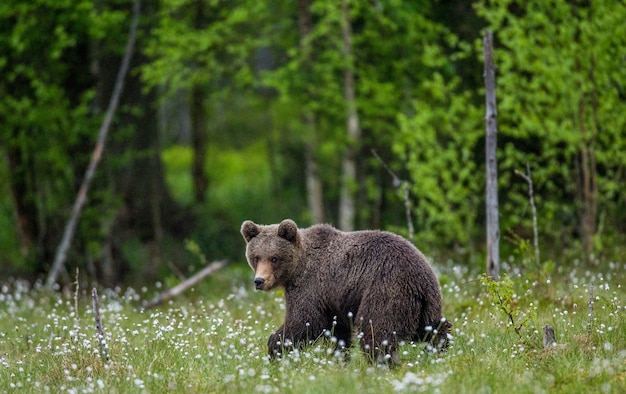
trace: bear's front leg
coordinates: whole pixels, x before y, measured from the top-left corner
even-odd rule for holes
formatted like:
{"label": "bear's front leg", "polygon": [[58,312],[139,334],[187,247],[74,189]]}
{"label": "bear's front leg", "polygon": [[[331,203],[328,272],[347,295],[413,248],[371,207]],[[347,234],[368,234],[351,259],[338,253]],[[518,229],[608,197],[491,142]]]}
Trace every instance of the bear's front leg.
{"label": "bear's front leg", "polygon": [[281,327],[274,331],[270,336],[268,340],[268,353],[270,358],[274,358],[281,357],[284,352],[284,326]]}
{"label": "bear's front leg", "polygon": [[321,329],[319,329],[317,333],[308,322],[300,326],[292,326],[286,327],[283,325],[271,334],[268,340],[268,353],[271,358],[280,358],[295,348],[300,349],[314,342],[316,338],[320,335]]}

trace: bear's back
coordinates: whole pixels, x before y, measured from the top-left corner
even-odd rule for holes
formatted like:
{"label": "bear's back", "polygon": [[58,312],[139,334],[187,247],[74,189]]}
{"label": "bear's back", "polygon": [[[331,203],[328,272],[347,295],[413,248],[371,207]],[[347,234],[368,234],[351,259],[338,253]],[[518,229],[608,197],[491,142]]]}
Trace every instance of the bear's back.
{"label": "bear's back", "polygon": [[304,239],[305,247],[320,248],[324,247],[341,240],[347,233],[342,232],[330,225],[326,224],[317,224],[300,231]]}
{"label": "bear's back", "polygon": [[381,271],[398,270],[405,274],[411,275],[415,272],[420,272],[421,277],[424,270],[432,272],[425,258],[419,250],[406,239],[398,235],[389,232],[376,230],[366,230],[350,232],[343,232],[329,225],[323,224],[313,226],[302,230],[304,245],[310,257],[322,259],[329,262],[333,265],[337,264],[346,266],[369,266],[370,271]]}

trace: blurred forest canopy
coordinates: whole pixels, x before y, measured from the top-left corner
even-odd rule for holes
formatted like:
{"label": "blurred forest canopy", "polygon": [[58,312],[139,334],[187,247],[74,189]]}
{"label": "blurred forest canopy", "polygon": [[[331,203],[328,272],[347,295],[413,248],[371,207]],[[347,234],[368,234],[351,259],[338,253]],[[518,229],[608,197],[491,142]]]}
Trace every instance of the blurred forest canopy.
{"label": "blurred forest canopy", "polygon": [[[303,226],[322,221],[357,229],[380,228],[407,234],[402,192],[371,151],[375,150],[410,187],[417,244],[427,255],[470,263],[484,252],[484,110],[481,38],[485,27],[494,31],[499,119],[500,225],[504,240],[502,253],[520,253],[533,235],[526,182],[513,172],[532,167],[540,240],[547,256],[556,256],[567,250],[580,257],[609,256],[626,241],[626,5],[613,1],[528,1],[388,0],[384,1],[326,0],[162,0],[143,3],[136,53],[114,125],[69,254],[65,281],[79,266],[81,274],[106,285],[159,279],[197,269],[199,262],[184,249],[185,239],[196,241],[209,259],[244,260],[239,227],[245,218],[268,224],[290,216]],[[0,179],[0,267],[6,275],[40,277],[48,271],[89,158],[116,77],[131,17],[132,0],[5,0],[0,3]]]}

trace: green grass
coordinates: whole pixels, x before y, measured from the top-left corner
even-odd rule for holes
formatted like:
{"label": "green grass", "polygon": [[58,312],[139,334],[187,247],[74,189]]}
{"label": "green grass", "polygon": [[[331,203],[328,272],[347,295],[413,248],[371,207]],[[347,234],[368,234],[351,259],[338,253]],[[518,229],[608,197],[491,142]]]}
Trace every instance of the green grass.
{"label": "green grass", "polygon": [[[626,392],[626,332],[624,313],[626,263],[607,264],[604,268],[588,269],[570,262],[549,280],[531,273],[511,275],[515,293],[509,306],[515,310],[518,323],[528,317],[517,336],[504,312],[490,302],[478,275],[470,275],[452,266],[441,268],[446,317],[454,324],[454,341],[448,352],[442,355],[423,352],[423,344],[407,344],[402,347],[402,364],[394,369],[369,365],[356,348],[348,361],[340,360],[323,344],[292,354],[282,362],[270,362],[266,357],[266,342],[271,330],[281,323],[285,307],[280,293],[259,293],[252,290],[250,273],[239,267],[229,267],[209,278],[184,296],[154,310],[141,311],[136,308],[154,295],[154,290],[100,290],[100,311],[111,361],[107,363],[101,358],[92,311],[90,289],[80,289],[78,298],[72,293],[53,293],[14,280],[0,287],[0,392],[55,392],[138,393],[184,392],[189,393],[340,393],[391,392],[496,393],[559,393]],[[558,345],[547,350],[542,347],[542,328],[545,323],[555,327]],[[590,283],[593,287],[593,315],[589,316]]]}

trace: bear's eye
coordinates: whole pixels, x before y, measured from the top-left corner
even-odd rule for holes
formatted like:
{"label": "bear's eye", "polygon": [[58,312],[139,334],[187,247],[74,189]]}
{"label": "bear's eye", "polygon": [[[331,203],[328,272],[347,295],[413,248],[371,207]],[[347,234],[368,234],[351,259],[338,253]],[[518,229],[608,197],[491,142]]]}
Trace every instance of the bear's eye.
{"label": "bear's eye", "polygon": [[279,261],[278,260],[276,257],[272,257],[271,262],[275,264]]}
{"label": "bear's eye", "polygon": [[253,259],[254,263],[258,263],[260,259],[258,256],[255,256]]}

